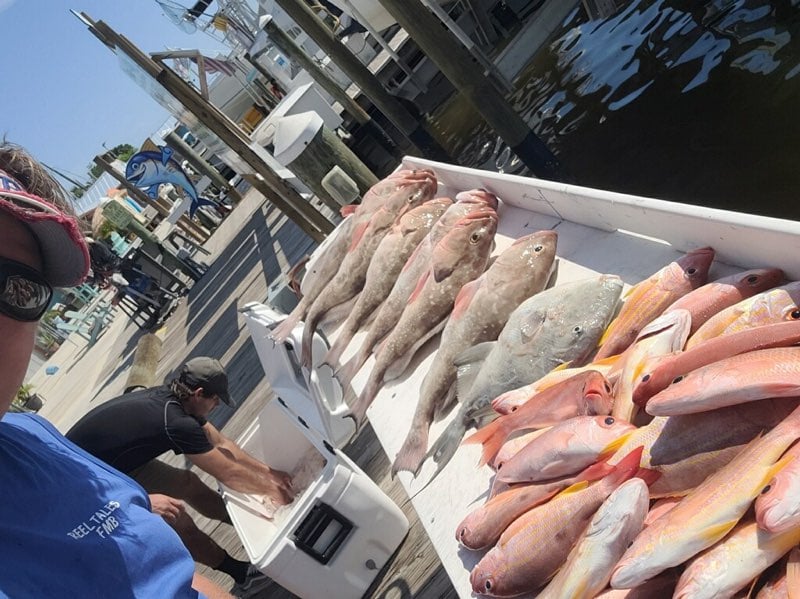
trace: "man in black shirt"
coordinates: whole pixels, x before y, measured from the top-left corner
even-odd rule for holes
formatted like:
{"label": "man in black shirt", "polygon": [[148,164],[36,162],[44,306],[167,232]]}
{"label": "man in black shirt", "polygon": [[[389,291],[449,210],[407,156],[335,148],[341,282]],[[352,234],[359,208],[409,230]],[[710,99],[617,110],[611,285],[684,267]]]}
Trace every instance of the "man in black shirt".
{"label": "man in black shirt", "polygon": [[108,401],[89,412],[66,433],[67,438],[88,452],[135,479],[150,493],[166,496],[163,500],[174,502],[170,517],[164,517],[176,530],[196,561],[231,575],[237,583],[234,592],[250,586],[258,572],[247,563],[235,560],[195,525],[178,500],[185,501],[203,515],[219,521],[230,522],[221,497],[200,480],[192,470],[176,468],[154,458],[168,451],[185,455],[192,463],[235,491],[265,495],[278,505],[289,504],[293,498],[289,476],[284,472],[273,470],[248,454],[205,419],[221,400],[231,406],[227,375],[218,360],[198,356],[184,365],[178,378],[167,385],[134,391]]}

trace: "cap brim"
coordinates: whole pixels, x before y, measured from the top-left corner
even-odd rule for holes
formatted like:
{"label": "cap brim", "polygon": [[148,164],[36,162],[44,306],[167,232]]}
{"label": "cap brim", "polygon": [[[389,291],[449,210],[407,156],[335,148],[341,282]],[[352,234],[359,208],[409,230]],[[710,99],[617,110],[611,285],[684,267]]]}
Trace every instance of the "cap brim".
{"label": "cap brim", "polygon": [[226,390],[226,392],[218,394],[222,402],[229,406],[233,406],[234,405],[230,396],[228,392]]}
{"label": "cap brim", "polygon": [[[53,287],[67,287],[77,285],[84,280],[90,267],[90,260],[87,245],[75,219],[61,212],[58,208],[36,196],[18,191],[0,190],[0,209],[24,223],[35,237],[41,250],[43,267],[42,274]],[[38,205],[43,205],[48,211],[33,209]],[[32,208],[24,207],[29,204]]]}

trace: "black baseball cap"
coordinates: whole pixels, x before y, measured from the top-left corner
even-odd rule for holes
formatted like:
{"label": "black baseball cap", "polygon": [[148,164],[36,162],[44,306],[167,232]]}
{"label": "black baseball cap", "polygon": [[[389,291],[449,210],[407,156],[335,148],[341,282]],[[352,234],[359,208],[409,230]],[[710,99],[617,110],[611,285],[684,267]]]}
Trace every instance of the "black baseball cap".
{"label": "black baseball cap", "polygon": [[204,356],[200,356],[187,361],[181,370],[179,378],[181,382],[191,389],[203,388],[205,396],[218,395],[223,402],[229,406],[233,405],[228,389],[228,377],[222,365],[218,360]]}

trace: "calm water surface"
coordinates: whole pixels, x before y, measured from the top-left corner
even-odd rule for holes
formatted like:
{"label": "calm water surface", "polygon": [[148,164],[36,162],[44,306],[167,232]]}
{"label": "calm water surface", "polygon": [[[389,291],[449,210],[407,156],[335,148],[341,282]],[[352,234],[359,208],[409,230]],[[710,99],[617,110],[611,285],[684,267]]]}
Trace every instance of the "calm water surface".
{"label": "calm water surface", "polygon": [[[588,186],[671,200],[800,220],[800,0],[684,2],[673,0],[633,1],[608,18],[591,21],[577,9],[536,56],[517,82],[512,104],[559,158],[563,180]],[[457,98],[436,117],[461,164],[521,174],[530,174],[461,98]]]}

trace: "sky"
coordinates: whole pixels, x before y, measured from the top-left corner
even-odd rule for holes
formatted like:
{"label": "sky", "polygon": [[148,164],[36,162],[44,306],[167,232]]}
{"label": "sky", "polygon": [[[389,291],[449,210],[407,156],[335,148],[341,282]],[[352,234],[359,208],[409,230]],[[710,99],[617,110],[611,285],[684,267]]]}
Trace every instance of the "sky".
{"label": "sky", "polygon": [[[87,27],[70,13],[70,9],[85,13],[95,21],[101,20],[148,53],[174,48],[198,49],[211,56],[225,48],[210,36],[200,31],[190,35],[184,33],[163,15],[161,7],[153,0],[0,0],[0,18],[3,24],[3,33],[0,37],[0,75],[4,83],[0,99],[0,136],[25,147],[39,160],[84,182],[94,156],[121,143],[129,143],[138,147],[171,116],[122,72],[113,53],[88,31]],[[193,0],[176,0],[185,6],[193,4]]]}

